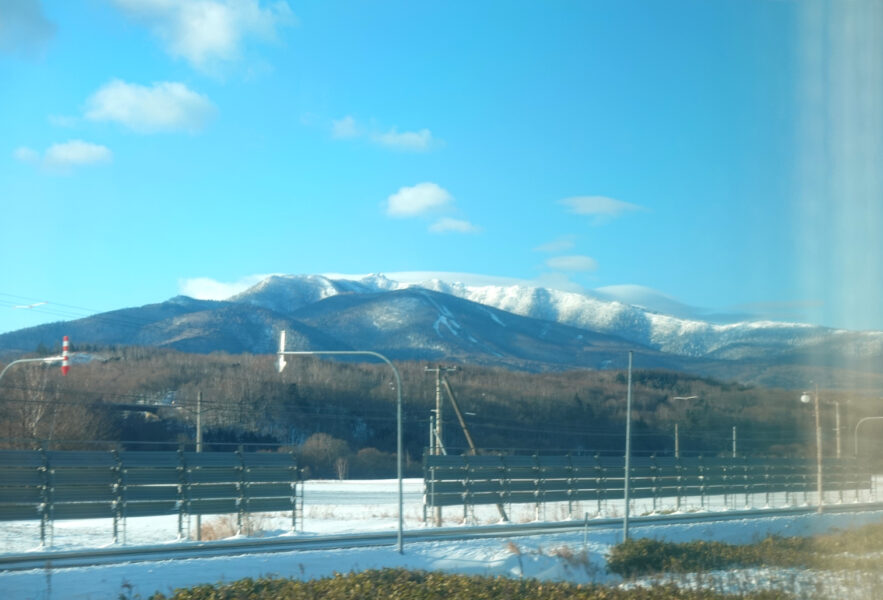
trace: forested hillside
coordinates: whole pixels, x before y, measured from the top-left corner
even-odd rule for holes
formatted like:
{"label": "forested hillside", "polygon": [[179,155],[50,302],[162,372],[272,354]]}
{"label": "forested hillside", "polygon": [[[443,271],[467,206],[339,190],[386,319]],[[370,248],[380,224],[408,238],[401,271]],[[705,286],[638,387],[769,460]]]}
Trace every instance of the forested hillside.
{"label": "forested hillside", "polygon": [[[70,375],[62,378],[56,367],[22,365],[10,370],[0,385],[0,437],[5,447],[107,447],[94,441],[117,442],[130,449],[194,443],[199,393],[206,449],[220,449],[225,444],[249,444],[249,449],[294,447],[314,475],[384,476],[392,474],[396,430],[394,377],[387,365],[292,357],[284,374],[277,373],[273,355],[188,354],[151,348],[80,348],[80,357],[92,359],[72,367]],[[500,368],[464,367],[447,375],[477,446],[485,450],[621,453],[623,448],[627,380],[625,371],[515,372]],[[794,390],[755,388],[670,372],[635,369],[633,376],[633,447],[636,454],[673,453],[675,423],[679,428],[681,454],[729,454],[732,450],[732,428],[736,426],[738,453],[813,454],[813,407],[801,404]],[[425,372],[426,363],[397,362],[402,378],[406,453],[413,473],[428,442],[429,418],[435,403],[435,374]],[[875,414],[875,400],[822,391],[823,400],[840,400],[843,453],[852,454],[854,424],[862,417]],[[444,398],[445,445],[454,453],[467,445],[448,399]],[[834,412],[826,403],[822,412],[825,448],[834,453]],[[868,450],[876,435],[871,423],[861,441]]]}

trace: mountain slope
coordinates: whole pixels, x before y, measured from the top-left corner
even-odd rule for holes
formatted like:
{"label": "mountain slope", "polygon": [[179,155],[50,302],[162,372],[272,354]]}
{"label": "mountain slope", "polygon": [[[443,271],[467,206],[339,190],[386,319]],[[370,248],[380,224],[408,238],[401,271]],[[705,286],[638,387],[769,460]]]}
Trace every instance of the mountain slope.
{"label": "mountain slope", "polygon": [[571,292],[519,285],[497,286],[473,286],[433,279],[415,283],[396,282],[381,275],[373,275],[355,280],[336,279],[313,275],[309,276],[273,276],[237,296],[234,300],[274,309],[305,306],[304,299],[417,288],[432,290],[526,317],[554,322],[590,331],[609,334],[667,353],[712,359],[735,360],[785,357],[802,352],[856,354],[855,348],[861,348],[861,356],[883,356],[883,332],[849,332],[805,324],[765,321],[750,321],[722,325],[658,314],[639,307]]}
{"label": "mountain slope", "polygon": [[810,378],[803,367],[827,370],[827,380],[844,384],[873,376],[883,355],[883,332],[849,332],[793,323],[749,322],[721,325],[663,315],[622,303],[569,292],[520,285],[472,286],[433,279],[417,283],[392,281],[380,274],[354,279],[301,275],[273,276],[224,302],[177,297],[165,302],[104,313],[66,323],[55,323],[0,335],[0,350],[32,351],[40,344],[53,348],[65,334],[77,343],[163,346],[190,352],[273,353],[279,330],[287,329],[290,349],[373,349],[398,359],[463,361],[522,369],[550,369],[624,367],[628,349],[637,350],[641,367],[670,368],[742,381],[799,386]]}
{"label": "mountain slope", "polygon": [[[430,290],[411,288],[398,291],[337,295],[300,309],[293,314],[296,320],[341,338],[345,335],[351,347],[374,348],[398,358],[435,359],[450,359],[527,368],[558,366],[601,368],[624,365],[626,352],[636,346],[619,338],[545,321],[524,317]],[[663,368],[681,368],[694,362],[644,348],[637,348],[645,359],[645,365]]]}

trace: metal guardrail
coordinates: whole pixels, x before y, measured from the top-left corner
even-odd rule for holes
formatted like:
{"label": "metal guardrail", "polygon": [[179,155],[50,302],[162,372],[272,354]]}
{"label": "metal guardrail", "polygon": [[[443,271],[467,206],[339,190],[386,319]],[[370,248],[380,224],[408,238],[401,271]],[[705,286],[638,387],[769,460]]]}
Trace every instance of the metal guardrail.
{"label": "metal guardrail", "polygon": [[128,517],[178,515],[178,536],[183,538],[183,522],[186,515],[237,514],[237,525],[240,530],[245,513],[276,511],[291,511],[294,531],[298,512],[297,485],[301,478],[294,456],[289,453],[249,453],[240,451],[219,453],[126,451],[0,451],[0,521],[41,520],[41,540],[45,545],[47,529],[57,519],[113,518],[113,542],[118,541],[119,524]]}
{"label": "metal guardrail", "polygon": [[[576,502],[598,502],[598,514],[604,501],[624,499],[624,457],[597,456],[425,455],[424,460],[424,507],[464,506],[464,518],[471,507],[478,505],[532,503],[567,502],[571,515]],[[704,506],[706,496],[716,496],[764,494],[767,506],[773,493],[805,494],[816,489],[816,463],[800,459],[743,457],[731,458],[709,457],[632,457],[630,469],[630,498],[652,499],[654,511],[662,498],[674,498],[678,509],[684,497],[699,497]],[[827,459],[823,466],[824,490],[842,493],[847,490],[868,490],[871,486],[871,473],[867,465],[852,459]]]}

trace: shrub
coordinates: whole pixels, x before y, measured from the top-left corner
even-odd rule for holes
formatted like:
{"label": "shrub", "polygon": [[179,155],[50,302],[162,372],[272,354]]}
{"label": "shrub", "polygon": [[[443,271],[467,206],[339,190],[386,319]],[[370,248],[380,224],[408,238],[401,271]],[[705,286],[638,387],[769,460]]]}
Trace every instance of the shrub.
{"label": "shrub", "polygon": [[[597,585],[583,585],[492,577],[470,576],[398,569],[385,569],[345,575],[338,574],[318,580],[302,581],[269,578],[259,579],[245,579],[222,585],[202,585],[190,589],[176,590],[169,600],[320,600],[357,600],[379,598],[417,600],[656,600],[784,600],[791,597],[780,592],[764,592],[734,595],[726,595],[707,590],[679,589],[673,586],[658,586],[626,590]],[[166,600],[167,596],[157,593],[150,600]]]}
{"label": "shrub", "polygon": [[855,531],[841,532],[809,538],[770,536],[757,543],[742,545],[700,541],[673,543],[650,539],[637,539],[629,540],[612,548],[607,563],[608,570],[625,577],[665,572],[697,572],[735,567],[766,566],[866,570],[879,569],[880,556],[861,557],[857,555],[883,551],[883,525],[871,525]]}

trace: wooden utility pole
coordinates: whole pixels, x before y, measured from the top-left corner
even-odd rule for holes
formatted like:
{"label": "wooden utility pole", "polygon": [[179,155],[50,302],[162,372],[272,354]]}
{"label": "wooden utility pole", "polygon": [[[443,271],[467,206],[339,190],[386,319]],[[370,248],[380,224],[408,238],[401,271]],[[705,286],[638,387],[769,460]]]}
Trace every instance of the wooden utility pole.
{"label": "wooden utility pole", "polygon": [[435,419],[435,428],[434,437],[430,442],[430,450],[431,454],[436,455],[445,454],[443,439],[443,416],[442,412],[443,408],[441,386],[442,372],[454,372],[458,369],[455,367],[443,367],[439,365],[433,368],[425,367],[425,373],[435,373],[436,377],[436,396]]}
{"label": "wooden utility pole", "polygon": [[[441,376],[441,382],[444,386],[463,432],[468,444],[470,448],[470,454],[477,455],[477,450],[455,396],[445,376]],[[497,507],[502,520],[507,523],[509,520],[502,503],[497,503]]]}
{"label": "wooden utility pole", "polygon": [[457,418],[469,446],[471,455],[476,455],[476,447],[464,419],[452,390],[446,378],[442,376],[441,381],[448,395]]}
{"label": "wooden utility pole", "polygon": [[[425,373],[435,373],[436,387],[436,406],[434,412],[434,419],[435,427],[433,432],[431,429],[430,444],[430,454],[435,455],[439,455],[446,454],[443,441],[443,407],[441,389],[441,380],[443,372],[453,372],[458,369],[455,367],[443,367],[438,364],[435,368],[425,367]],[[434,514],[433,518],[435,526],[441,526],[442,520],[442,509],[439,505],[434,508]]]}

